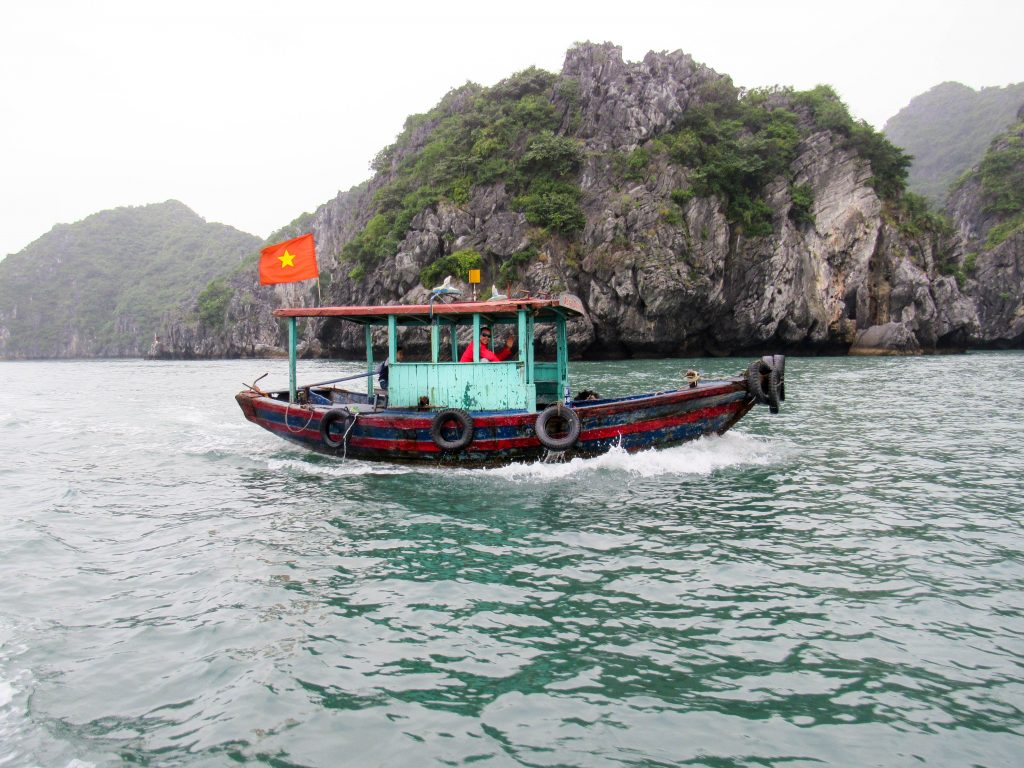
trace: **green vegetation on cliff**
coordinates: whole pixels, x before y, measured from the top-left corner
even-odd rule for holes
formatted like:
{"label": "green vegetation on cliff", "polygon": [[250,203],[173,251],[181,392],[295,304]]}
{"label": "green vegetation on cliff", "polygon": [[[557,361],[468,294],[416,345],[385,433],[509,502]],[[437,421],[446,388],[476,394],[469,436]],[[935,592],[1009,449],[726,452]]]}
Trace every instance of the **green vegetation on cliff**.
{"label": "green vegetation on cliff", "polygon": [[[417,214],[443,200],[465,205],[475,187],[502,182],[512,199],[512,205],[544,236],[575,237],[586,225],[577,175],[585,160],[582,142],[559,131],[572,131],[578,122],[577,82],[532,68],[487,89],[470,83],[451,92],[428,114],[410,117],[396,142],[379,153],[371,166],[384,181],[377,191],[367,225],[343,250],[339,257],[350,264],[349,278],[360,279],[375,265],[395,254]],[[855,121],[834,91],[826,85],[802,93],[784,87],[743,92],[723,77],[707,84],[696,105],[685,112],[677,126],[628,153],[610,152],[604,166],[623,180],[648,181],[661,163],[690,168],[687,188],[675,190],[671,199],[683,207],[693,197],[716,197],[723,202],[727,218],[750,238],[773,232],[772,212],[765,198],[766,185],[779,177],[790,183],[791,217],[799,226],[812,223],[813,193],[808,185],[796,184],[791,166],[800,142],[816,131],[829,130],[838,142],[870,161],[873,185],[884,200],[894,200],[904,191],[910,158],[864,122]],[[537,252],[531,248],[501,266],[502,277],[509,278]],[[681,222],[679,215],[666,208],[666,220]]]}
{"label": "green vegetation on cliff", "polygon": [[944,201],[951,185],[965,172],[980,162],[993,138],[1013,123],[1018,111],[1024,104],[1024,83],[976,90],[955,82],[945,82],[916,97],[885,124],[884,132],[890,140],[910,153],[914,159],[908,180],[910,189],[925,196],[936,206]]}
{"label": "green vegetation on cliff", "polygon": [[461,250],[440,258],[423,269],[421,273],[421,281],[423,286],[429,288],[440,284],[446,275],[450,274],[464,281],[468,280],[470,270],[482,268],[482,258],[478,251],[471,249]]}
{"label": "green vegetation on cliff", "polygon": [[224,225],[207,223],[180,202],[172,202],[104,211],[71,225],[59,225],[21,251],[0,262],[0,357],[130,356],[141,354],[148,350],[161,317],[204,292],[202,305],[208,315],[225,294],[207,287],[213,277],[228,271],[259,247],[261,239]]}
{"label": "green vegetation on cliff", "polygon": [[998,222],[989,232],[985,247],[994,247],[1016,233],[1024,230],[1024,119],[1009,131],[995,139],[976,172],[980,177],[985,212],[997,215]]}
{"label": "green vegetation on cliff", "polygon": [[813,197],[808,185],[795,184],[790,166],[801,141],[813,132],[826,129],[870,163],[873,173],[871,182],[882,199],[893,200],[903,191],[910,159],[867,124],[854,121],[834,90],[824,85],[804,92],[779,87],[741,93],[726,82],[720,82],[703,94],[703,105],[685,112],[679,128],[649,143],[651,157],[664,155],[672,162],[693,169],[689,177],[690,188],[674,191],[673,200],[684,206],[693,196],[714,196],[724,201],[727,219],[752,237],[768,235],[773,231],[772,212],[764,198],[766,184],[781,177],[790,183],[791,216],[797,224],[810,223]]}
{"label": "green vegetation on cliff", "polygon": [[1015,215],[1024,210],[1024,130],[1024,120],[1015,129],[996,140],[984,158],[979,168],[985,202],[985,211],[1006,215]]}
{"label": "green vegetation on cliff", "polygon": [[[579,205],[579,187],[573,180],[583,158],[579,142],[556,134],[561,119],[551,98],[557,76],[532,67],[487,89],[470,83],[450,93],[429,113],[410,117],[397,141],[377,154],[371,168],[390,179],[376,192],[372,217],[360,234],[344,247],[342,258],[365,269],[394,254],[416,214],[443,199],[464,205],[474,187],[504,181],[517,209],[524,212],[531,223],[555,233],[569,235],[581,229],[585,221]],[[560,92],[567,91],[563,80]]]}

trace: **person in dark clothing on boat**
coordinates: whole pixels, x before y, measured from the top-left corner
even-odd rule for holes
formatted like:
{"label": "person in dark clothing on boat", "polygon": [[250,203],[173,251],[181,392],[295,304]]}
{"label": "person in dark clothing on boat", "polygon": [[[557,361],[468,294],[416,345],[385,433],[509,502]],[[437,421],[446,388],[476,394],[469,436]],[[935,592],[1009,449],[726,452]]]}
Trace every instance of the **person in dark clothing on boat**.
{"label": "person in dark clothing on boat", "polygon": [[[389,378],[389,366],[386,358],[381,364],[378,371],[378,385],[381,390],[387,391]],[[398,346],[395,351],[396,362],[403,362],[404,356],[403,348]]]}
{"label": "person in dark clothing on boat", "polygon": [[[490,343],[492,334],[490,326],[484,326],[480,328],[479,362],[498,362],[503,361],[511,355],[515,342],[515,335],[509,334],[503,348],[497,352],[491,352]],[[470,343],[460,357],[460,362],[473,362],[473,347]]]}

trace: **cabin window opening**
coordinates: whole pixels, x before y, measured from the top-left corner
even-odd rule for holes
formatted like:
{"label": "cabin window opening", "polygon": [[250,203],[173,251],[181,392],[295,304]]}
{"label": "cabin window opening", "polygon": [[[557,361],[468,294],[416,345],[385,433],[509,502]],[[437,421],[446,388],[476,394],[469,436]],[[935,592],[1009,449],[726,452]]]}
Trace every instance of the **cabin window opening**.
{"label": "cabin window opening", "polygon": [[546,323],[537,323],[534,327],[534,333],[532,341],[534,348],[534,359],[538,362],[557,362],[557,338],[555,325]]}
{"label": "cabin window opening", "polygon": [[[416,325],[401,328],[398,334],[396,350],[396,364],[415,362],[426,362],[431,360],[431,331],[429,326]],[[445,330],[442,326],[441,339],[440,360],[444,360],[445,348],[444,340],[445,336]],[[398,356],[401,350],[401,357]]]}
{"label": "cabin window opening", "polygon": [[[517,347],[519,340],[515,323],[493,320],[481,317],[480,323],[481,333],[481,341],[493,352],[498,352],[503,348],[509,334],[516,338]],[[473,344],[473,328],[471,324],[459,326],[454,347],[457,360],[461,359],[461,355]]]}

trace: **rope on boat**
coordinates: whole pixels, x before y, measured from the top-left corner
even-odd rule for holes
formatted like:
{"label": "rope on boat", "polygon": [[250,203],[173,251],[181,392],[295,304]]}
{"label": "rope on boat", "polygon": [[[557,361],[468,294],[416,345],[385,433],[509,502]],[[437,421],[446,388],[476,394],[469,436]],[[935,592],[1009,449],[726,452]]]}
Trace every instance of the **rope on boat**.
{"label": "rope on boat", "polygon": [[342,439],[343,447],[343,460],[347,459],[347,445],[348,437],[357,420],[360,415],[358,411],[350,411],[352,417]]}
{"label": "rope on boat", "polygon": [[292,429],[289,423],[289,411],[292,404],[290,401],[286,407],[285,420],[285,425],[289,432],[296,434],[303,432],[308,428],[315,414],[315,410],[311,409],[310,408],[309,417],[305,425],[296,430],[297,429]]}

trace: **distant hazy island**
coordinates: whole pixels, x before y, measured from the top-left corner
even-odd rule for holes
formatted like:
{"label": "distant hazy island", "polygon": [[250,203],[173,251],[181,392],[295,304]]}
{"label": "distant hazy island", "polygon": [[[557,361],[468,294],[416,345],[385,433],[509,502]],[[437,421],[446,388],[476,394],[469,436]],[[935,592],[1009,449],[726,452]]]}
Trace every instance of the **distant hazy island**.
{"label": "distant hazy island", "polygon": [[951,189],[959,179],[982,161],[993,139],[1013,125],[1024,102],[1024,83],[976,90],[955,82],[945,82],[914,98],[909,105],[887,121],[883,130],[888,139],[914,157],[907,182],[911,190],[928,198],[938,207],[944,204]]}
{"label": "distant hazy island", "polygon": [[[626,62],[615,45],[580,44],[569,51],[560,74],[529,68],[488,88],[470,84],[447,93],[429,113],[409,116],[402,133],[373,160],[373,177],[280,228],[267,241],[315,233],[324,304],[364,304],[424,300],[427,286],[449,274],[464,280],[469,268],[482,268],[486,283],[537,293],[571,291],[582,299],[587,317],[573,326],[573,347],[588,357],[722,355],[757,352],[910,354],[978,347],[1024,346],[1024,205],[1024,84],[978,92],[951,82],[935,87],[886,123],[885,135],[854,119],[831,88],[745,90],[683,53],[650,53],[640,62]],[[110,356],[227,357],[273,355],[285,342],[272,308],[318,302],[315,282],[261,288],[255,275],[260,239],[202,218],[177,201],[100,212],[76,224],[60,225],[0,263],[0,356],[8,359]],[[349,356],[363,343],[333,324],[309,323],[302,341],[306,355]]]}

